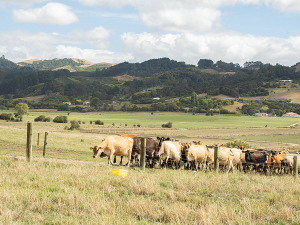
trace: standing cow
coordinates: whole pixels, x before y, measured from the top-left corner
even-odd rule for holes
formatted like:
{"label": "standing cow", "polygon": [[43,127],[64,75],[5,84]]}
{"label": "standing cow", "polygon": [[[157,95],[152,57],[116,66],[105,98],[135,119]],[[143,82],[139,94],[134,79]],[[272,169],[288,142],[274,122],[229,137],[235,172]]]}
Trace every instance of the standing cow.
{"label": "standing cow", "polygon": [[93,157],[96,158],[99,154],[103,153],[108,156],[108,164],[111,165],[113,164],[111,160],[111,159],[113,155],[118,156],[126,156],[128,157],[128,161],[127,165],[129,168],[130,164],[131,156],[133,144],[133,139],[129,137],[130,138],[118,136],[108,136],[108,137],[104,139],[104,141],[97,146],[92,147],[90,148],[94,153]]}
{"label": "standing cow", "polygon": [[170,161],[179,163],[179,168],[181,163],[181,158],[182,146],[179,142],[165,141],[163,142],[162,142],[159,150],[158,155],[164,162],[165,160],[165,164],[168,165],[168,160]]}
{"label": "standing cow", "polygon": [[187,152],[186,158],[188,162],[192,164],[195,170],[197,170],[198,167],[197,164],[201,164],[203,165],[203,169],[205,168],[208,154],[208,150],[207,150],[206,146],[200,145],[195,144],[197,145],[192,144],[189,148]]}

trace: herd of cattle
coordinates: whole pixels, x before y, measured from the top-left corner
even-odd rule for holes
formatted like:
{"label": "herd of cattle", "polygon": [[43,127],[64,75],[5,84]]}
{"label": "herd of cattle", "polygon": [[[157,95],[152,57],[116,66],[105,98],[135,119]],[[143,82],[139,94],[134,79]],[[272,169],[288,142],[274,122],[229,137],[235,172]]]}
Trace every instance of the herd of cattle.
{"label": "herd of cattle", "polygon": [[[185,143],[179,142],[178,140],[172,141],[168,138],[161,137],[157,137],[157,139],[150,138],[146,138],[146,166],[153,168],[158,164],[162,167],[169,167],[179,169],[183,166],[186,169],[190,169],[197,170],[202,167],[204,169],[211,169],[214,163],[214,146],[209,146],[205,145],[201,142]],[[241,170],[253,169],[259,172],[262,171],[266,173],[267,171],[279,173],[288,173],[292,171],[293,165],[293,157],[298,156],[299,163],[300,154],[290,153],[286,150],[280,151],[274,151],[258,149],[243,149],[243,145],[238,148],[230,148],[222,146],[219,146],[219,166],[227,171],[234,170],[235,167]],[[121,156],[121,160],[120,164],[122,165],[123,155],[128,157],[127,167],[134,160],[138,164],[141,152],[141,137],[129,134],[121,134],[117,136],[107,136],[100,144],[90,148],[94,152],[93,157],[95,158],[99,155],[102,157],[108,157],[108,164],[112,164],[112,157]]]}

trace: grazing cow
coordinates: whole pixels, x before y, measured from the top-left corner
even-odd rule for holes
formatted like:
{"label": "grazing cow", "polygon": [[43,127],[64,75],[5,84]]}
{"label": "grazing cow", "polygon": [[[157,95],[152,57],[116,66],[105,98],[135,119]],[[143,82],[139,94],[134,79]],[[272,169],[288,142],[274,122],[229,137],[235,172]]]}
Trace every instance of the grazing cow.
{"label": "grazing cow", "polygon": [[205,167],[208,154],[208,151],[206,147],[202,145],[191,145],[188,150],[187,155],[186,157],[188,162],[193,163],[195,171],[198,167],[197,164],[202,164],[204,169]]}
{"label": "grazing cow", "polygon": [[[158,140],[150,138],[146,138],[146,157],[147,163],[149,166],[153,168],[158,161],[159,157],[158,159],[159,142]],[[133,144],[132,155],[138,158],[139,159],[141,152],[141,137],[134,137],[133,140]],[[150,162],[151,160],[151,164]]]}
{"label": "grazing cow", "polygon": [[157,137],[157,139],[159,142],[159,148],[164,141],[169,141],[170,139],[168,136],[167,138],[163,137],[159,138],[161,137]]}
{"label": "grazing cow", "polygon": [[285,150],[283,151],[278,154],[273,154],[269,157],[272,159],[268,160],[271,162],[268,164],[272,164],[274,169],[275,169],[276,172],[277,169],[281,170],[282,168],[282,162],[286,157],[291,156],[299,156],[296,154],[286,154],[289,152]]}
{"label": "grazing cow", "polygon": [[267,165],[269,157],[271,153],[263,150],[246,150],[248,151],[244,151],[245,155],[246,165],[247,167],[251,166],[255,166],[253,167],[259,172],[261,168],[262,169],[266,172]]}
{"label": "grazing cow", "polygon": [[[219,165],[221,166],[228,167],[227,173],[231,169],[233,169],[233,163],[234,153],[228,148],[219,147]],[[207,161],[207,165],[208,167],[214,163],[214,149],[213,147],[212,149],[210,145],[207,149],[208,151]]]}
{"label": "grazing cow", "polygon": [[131,134],[119,134],[118,136],[124,137],[128,137],[133,138],[138,136]]}
{"label": "grazing cow", "polygon": [[[128,137],[133,138],[138,136],[131,134],[119,134],[118,136],[124,137]],[[120,165],[122,165],[123,156],[121,156]],[[105,156],[102,152],[100,156],[100,157],[104,157]],[[114,156],[114,163],[116,163],[116,156]]]}
{"label": "grazing cow", "polygon": [[[294,156],[296,155],[287,155],[281,162],[281,164],[285,172],[290,173],[292,172],[293,168],[294,160]],[[300,170],[300,158],[298,155],[298,171],[300,171],[299,168]]]}
{"label": "grazing cow", "polygon": [[112,162],[111,159],[113,155],[120,156],[126,156],[128,157],[128,161],[127,165],[128,167],[130,166],[130,162],[132,149],[133,143],[133,139],[119,136],[108,136],[108,137],[104,139],[104,141],[97,146],[97,145],[93,147],[90,148],[94,153],[93,157],[95,158],[104,151],[104,154],[108,156],[108,164],[112,166]]}
{"label": "grazing cow", "polygon": [[182,146],[179,142],[165,141],[161,144],[158,154],[158,155],[166,164],[167,166],[168,160],[179,163],[179,167],[180,167],[181,159]]}

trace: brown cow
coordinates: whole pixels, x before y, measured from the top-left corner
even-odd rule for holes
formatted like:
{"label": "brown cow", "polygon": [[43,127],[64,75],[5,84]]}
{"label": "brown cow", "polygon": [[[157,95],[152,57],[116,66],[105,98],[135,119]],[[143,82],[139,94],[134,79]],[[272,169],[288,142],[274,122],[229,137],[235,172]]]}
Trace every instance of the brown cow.
{"label": "brown cow", "polygon": [[[146,154],[147,164],[151,167],[153,168],[158,160],[159,141],[155,139],[150,138],[146,138]],[[141,152],[141,137],[134,137],[133,140],[133,144],[132,155],[138,158],[139,159]],[[151,160],[151,164],[150,162]]]}
{"label": "brown cow", "polygon": [[132,149],[133,143],[133,139],[129,137],[129,138],[118,136],[108,136],[108,137],[104,139],[104,141],[97,146],[92,147],[90,148],[94,153],[93,157],[95,158],[104,151],[104,154],[108,156],[108,165],[112,165],[111,157],[114,155],[119,156],[126,156],[128,157],[128,161],[127,165],[128,167],[130,166],[130,162]]}

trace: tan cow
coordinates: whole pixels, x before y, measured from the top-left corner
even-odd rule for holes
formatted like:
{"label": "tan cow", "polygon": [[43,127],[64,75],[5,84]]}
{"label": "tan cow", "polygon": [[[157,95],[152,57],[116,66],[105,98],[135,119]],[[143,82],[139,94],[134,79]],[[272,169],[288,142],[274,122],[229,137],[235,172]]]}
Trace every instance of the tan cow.
{"label": "tan cow", "polygon": [[97,146],[96,146],[90,148],[94,153],[93,157],[96,158],[99,154],[103,153],[108,156],[108,164],[112,166],[112,162],[111,159],[113,155],[118,156],[127,156],[128,158],[128,162],[127,164],[128,168],[130,166],[130,162],[133,144],[133,139],[129,137],[113,136],[109,136],[104,139],[104,141]]}
{"label": "tan cow", "polygon": [[159,159],[165,160],[165,164],[166,163],[168,162],[168,160],[176,162],[179,162],[179,166],[181,161],[181,156],[182,146],[179,142],[165,141],[164,142],[163,141],[159,150],[158,155],[161,158]]}
{"label": "tan cow", "polygon": [[[222,166],[227,166],[228,168],[227,172],[229,172],[230,169],[233,169],[233,164],[234,154],[230,149],[226,148],[224,148],[220,146],[219,149],[219,165]],[[214,163],[214,148],[209,147],[207,148],[208,152],[207,161],[207,165],[208,167],[212,164]]]}
{"label": "tan cow", "polygon": [[190,146],[187,152],[187,157],[186,155],[187,162],[191,162],[190,163],[194,162],[195,169],[196,171],[198,167],[197,164],[202,164],[204,169],[206,165],[207,155],[208,157],[208,151],[206,147],[202,145],[194,145],[194,144]]}
{"label": "tan cow", "polygon": [[227,150],[232,152],[234,156],[233,157],[233,161],[232,159],[233,166],[235,166],[239,165],[240,170],[242,170],[242,163],[245,163],[246,162],[245,157],[245,153],[243,153],[241,149],[233,148],[220,147],[220,148],[227,149]]}
{"label": "tan cow", "polygon": [[124,137],[128,137],[133,138],[138,136],[131,134],[119,134],[118,136]]}
{"label": "tan cow", "polygon": [[[288,155],[282,160],[282,164],[285,171],[289,173],[289,172],[291,173],[293,169],[294,159],[294,155]],[[300,157],[298,156],[297,155],[298,159],[298,171],[300,171]]]}

